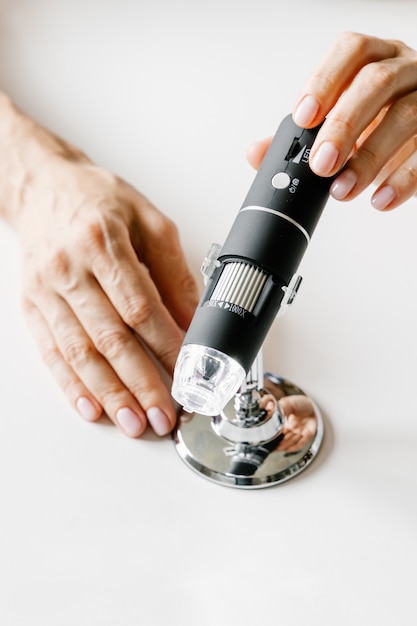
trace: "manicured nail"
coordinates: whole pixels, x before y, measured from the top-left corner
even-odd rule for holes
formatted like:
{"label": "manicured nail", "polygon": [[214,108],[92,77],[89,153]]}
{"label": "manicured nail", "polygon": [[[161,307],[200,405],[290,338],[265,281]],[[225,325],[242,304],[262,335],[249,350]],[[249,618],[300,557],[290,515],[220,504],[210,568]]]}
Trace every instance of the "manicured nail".
{"label": "manicured nail", "polygon": [[171,431],[171,426],[169,421],[167,417],[164,412],[160,409],[156,407],[152,407],[147,410],[147,417],[155,433],[159,436],[163,436],[167,434]]}
{"label": "manicured nail", "polygon": [[350,192],[353,188],[357,182],[357,174],[352,170],[346,169],[335,179],[330,188],[330,192],[333,197],[338,200],[343,200]]}
{"label": "manicured nail", "polygon": [[117,421],[127,435],[134,437],[139,435],[143,430],[143,422],[136,413],[129,408],[123,407],[117,411],[116,417]]}
{"label": "manicured nail", "polygon": [[378,190],[373,196],[371,200],[373,207],[379,210],[383,210],[390,205],[397,195],[393,187],[389,185],[386,185]]}
{"label": "manicured nail", "polygon": [[319,175],[325,176],[330,174],[336,164],[337,160],[339,156],[339,152],[335,145],[327,140],[320,145],[311,162],[311,168]]}
{"label": "manicured nail", "polygon": [[314,120],[320,108],[320,104],[314,96],[310,95],[306,95],[297,106],[293,114],[294,121],[298,126],[302,127],[306,127],[310,125]]}
{"label": "manicured nail", "polygon": [[90,421],[94,421],[98,416],[98,412],[96,407],[87,397],[79,397],[76,403],[76,406],[80,414],[85,420]]}

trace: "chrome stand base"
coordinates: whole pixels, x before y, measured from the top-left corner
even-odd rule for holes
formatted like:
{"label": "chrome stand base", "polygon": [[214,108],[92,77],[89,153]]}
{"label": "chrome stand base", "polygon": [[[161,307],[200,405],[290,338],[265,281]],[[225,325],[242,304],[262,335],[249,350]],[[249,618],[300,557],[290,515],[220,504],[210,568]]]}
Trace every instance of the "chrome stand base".
{"label": "chrome stand base", "polygon": [[[264,375],[264,387],[262,391],[277,400],[283,420],[279,432],[265,441],[253,441],[249,426],[247,441],[237,443],[225,437],[226,433],[219,428],[220,415],[212,418],[196,413],[181,413],[173,436],[176,448],[183,461],[193,470],[209,480],[225,486],[247,489],[261,488],[279,484],[296,476],[310,465],[319,451],[323,437],[323,421],[319,410],[309,397],[298,387],[286,380],[268,373]],[[223,417],[233,425],[233,401],[225,409]]]}

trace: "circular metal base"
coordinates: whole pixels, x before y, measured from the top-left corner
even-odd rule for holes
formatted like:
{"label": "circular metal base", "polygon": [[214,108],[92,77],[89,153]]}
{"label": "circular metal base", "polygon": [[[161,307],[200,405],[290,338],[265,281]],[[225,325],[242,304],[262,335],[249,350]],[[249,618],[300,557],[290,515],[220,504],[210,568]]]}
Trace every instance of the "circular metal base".
{"label": "circular metal base", "polygon": [[[265,372],[264,379],[264,390],[277,401],[283,418],[282,428],[272,439],[258,444],[246,443],[236,443],[219,434],[216,424],[218,416],[212,418],[196,413],[181,413],[173,436],[178,454],[189,467],[204,477],[221,485],[245,489],[262,488],[282,483],[297,475],[311,464],[318,452],[323,438],[323,420],[318,408],[299,387],[284,379]],[[233,420],[233,403],[225,408],[225,417]]]}

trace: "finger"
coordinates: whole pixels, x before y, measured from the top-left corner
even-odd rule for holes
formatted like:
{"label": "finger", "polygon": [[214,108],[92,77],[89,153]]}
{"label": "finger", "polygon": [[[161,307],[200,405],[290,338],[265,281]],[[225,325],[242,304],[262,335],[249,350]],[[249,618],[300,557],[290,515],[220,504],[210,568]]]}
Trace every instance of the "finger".
{"label": "finger", "polygon": [[396,162],[415,150],[414,143],[414,136],[417,130],[416,112],[417,108],[417,92],[401,99],[391,107],[382,120],[360,145],[357,150],[347,163],[343,171],[333,182],[330,189],[332,196],[339,200],[349,200],[355,197],[377,178],[384,169],[393,168]]}
{"label": "finger", "polygon": [[401,147],[392,159],[385,163],[383,167],[378,174],[373,183],[378,186],[390,175],[407,159],[417,150],[417,136],[414,136]]}
{"label": "finger", "polygon": [[[102,221],[90,228],[90,239],[93,249],[92,253],[93,259],[92,270],[102,289],[124,323],[135,331],[147,345],[168,372],[172,373],[183,336],[174,320],[162,302],[161,297],[146,268],[138,259],[132,246],[126,226],[121,222],[112,223]],[[65,299],[71,298],[73,307],[77,307],[70,288],[69,292],[61,292]],[[78,288],[74,293],[79,300],[90,297],[89,292],[84,291],[80,297]],[[99,310],[94,307],[90,307],[94,311]],[[71,285],[71,281],[63,281]]]}
{"label": "finger", "polygon": [[47,322],[55,341],[64,360],[103,408],[110,419],[128,435],[134,437],[140,436],[146,428],[147,421],[144,412],[133,395],[123,384],[109,364],[97,350],[89,337],[65,301],[59,297],[43,292],[36,303]]}
{"label": "finger", "polygon": [[29,299],[23,298],[23,310],[30,329],[40,350],[41,357],[70,402],[83,418],[89,421],[96,421],[102,415],[102,408],[94,397],[68,364],[64,360],[55,340],[44,318],[37,307],[29,300]]}
{"label": "finger", "polygon": [[290,452],[297,451],[299,448],[300,435],[298,433],[294,433],[290,431],[288,431],[280,442],[276,449],[281,451]]}
{"label": "finger", "polygon": [[297,437],[299,438],[293,441],[286,447],[286,451],[287,453],[291,453],[298,452],[303,446],[304,445],[300,437]]}
{"label": "finger", "polygon": [[302,419],[314,416],[315,412],[313,403],[309,397],[301,394],[297,395],[285,396],[279,400],[279,406],[286,417],[286,422],[288,427],[292,426],[297,423],[296,418]]}
{"label": "finger", "polygon": [[181,246],[177,227],[173,222],[160,212],[150,203],[141,196],[135,198],[135,203],[140,233],[139,240],[135,248],[138,255],[149,270],[152,279],[155,284],[166,307],[180,327],[185,330],[189,325],[199,300],[199,295],[196,282],[189,268]]}
{"label": "finger", "polygon": [[372,205],[379,210],[390,210],[396,208],[407,200],[412,196],[417,193],[417,140],[415,140],[416,148],[415,152],[401,163],[393,173],[388,176],[378,188],[371,199]]}
{"label": "finger", "polygon": [[397,43],[351,32],[347,32],[340,35],[328,51],[319,65],[305,84],[294,107],[293,113],[294,121],[302,127],[309,128],[318,125],[325,117],[333,107],[361,68],[370,63],[395,56],[398,49]]}
{"label": "finger", "polygon": [[152,219],[152,229],[147,230],[148,235],[144,249],[144,262],[147,267],[165,305],[181,328],[186,329],[191,321],[199,300],[199,295],[196,282],[189,268],[181,248],[176,226],[170,221],[163,220],[163,229],[158,228],[158,219]]}
{"label": "finger", "polygon": [[[74,315],[79,321],[98,352],[111,367],[121,382],[133,395],[144,410],[155,429],[159,435],[162,428],[164,434],[174,426],[176,419],[175,412],[171,396],[152,360],[130,328],[124,323],[111,303],[93,278],[78,286],[77,291],[67,294],[67,301]],[[176,335],[175,354],[177,354],[182,340],[182,334],[174,324]],[[155,410],[157,407],[160,412],[159,419]],[[158,328],[154,327],[154,332],[158,332]],[[171,343],[175,339],[170,337]],[[165,415],[165,424],[162,422]]]}
{"label": "finger", "polygon": [[[381,128],[391,128],[391,134],[396,133],[395,138],[398,147],[401,133],[409,132],[409,125],[415,118],[415,90],[417,86],[417,68],[404,59],[390,59],[377,65],[369,65],[362,69],[344,95],[337,103],[327,118],[318,135],[311,150],[310,161],[311,168],[319,175],[328,176],[335,174],[345,163],[360,136],[384,108],[389,103],[399,97],[389,110],[382,121],[371,135],[373,139]],[[399,95],[409,91],[413,92],[405,98]],[[368,139],[365,145],[369,145]]]}
{"label": "finger", "polygon": [[258,170],[272,141],[272,136],[263,140],[254,143],[250,145],[247,151],[247,159],[250,164],[254,169]]}

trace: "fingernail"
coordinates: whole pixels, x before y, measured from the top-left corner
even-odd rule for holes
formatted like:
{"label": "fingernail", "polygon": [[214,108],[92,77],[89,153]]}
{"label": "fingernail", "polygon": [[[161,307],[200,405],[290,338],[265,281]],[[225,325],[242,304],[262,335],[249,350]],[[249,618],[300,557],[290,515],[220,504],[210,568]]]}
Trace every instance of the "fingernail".
{"label": "fingernail", "polygon": [[123,407],[117,411],[116,417],[117,421],[127,435],[134,437],[139,435],[143,430],[143,422],[136,413],[129,408]]}
{"label": "fingernail", "polygon": [[336,163],[339,156],[339,152],[335,145],[327,140],[320,145],[311,162],[311,167],[318,175],[322,175],[324,176],[330,174],[334,167]]}
{"label": "fingernail", "polygon": [[330,192],[333,197],[338,200],[342,200],[348,195],[355,185],[357,181],[357,174],[352,170],[348,169],[344,171],[335,179],[330,188]]}
{"label": "fingernail", "polygon": [[76,403],[76,406],[80,414],[85,420],[90,421],[94,421],[98,416],[98,412],[96,406],[86,397],[83,396],[79,398]]}
{"label": "fingernail", "polygon": [[167,417],[164,412],[160,409],[156,407],[152,407],[147,410],[147,417],[155,433],[159,436],[163,436],[167,434],[171,431],[171,425]]}
{"label": "fingernail", "polygon": [[396,197],[396,193],[393,187],[389,185],[386,185],[378,190],[373,196],[371,200],[373,207],[379,210],[383,210],[391,204]]}
{"label": "fingernail", "polygon": [[309,94],[304,97],[298,105],[297,105],[293,114],[293,119],[296,124],[301,127],[305,127],[310,125],[314,120],[320,108],[320,104],[315,97]]}

